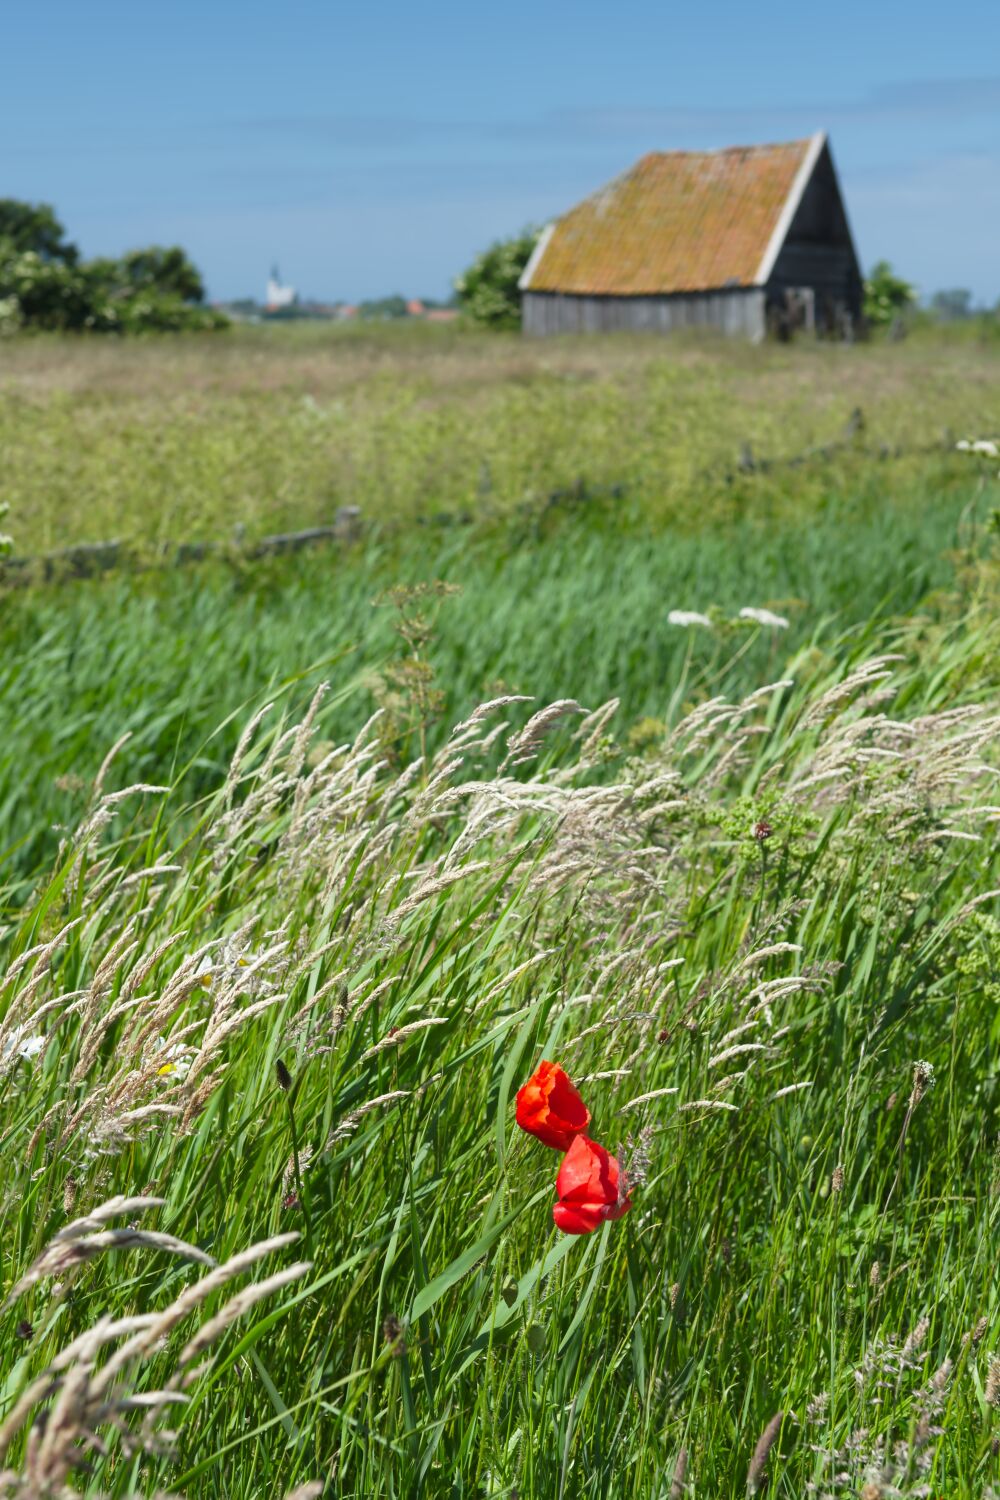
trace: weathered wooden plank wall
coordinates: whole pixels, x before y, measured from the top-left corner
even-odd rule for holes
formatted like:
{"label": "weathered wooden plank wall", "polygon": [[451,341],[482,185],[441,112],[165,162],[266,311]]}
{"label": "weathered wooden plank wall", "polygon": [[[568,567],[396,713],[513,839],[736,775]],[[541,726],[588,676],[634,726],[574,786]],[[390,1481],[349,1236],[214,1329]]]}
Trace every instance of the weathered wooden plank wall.
{"label": "weathered wooden plank wall", "polygon": [[522,298],[523,329],[526,334],[537,336],[570,333],[621,331],[665,332],[687,327],[714,327],[725,333],[757,339],[763,338],[765,331],[765,292],[758,288],[736,288],[703,293],[660,296],[585,296],[559,293],[525,292]]}

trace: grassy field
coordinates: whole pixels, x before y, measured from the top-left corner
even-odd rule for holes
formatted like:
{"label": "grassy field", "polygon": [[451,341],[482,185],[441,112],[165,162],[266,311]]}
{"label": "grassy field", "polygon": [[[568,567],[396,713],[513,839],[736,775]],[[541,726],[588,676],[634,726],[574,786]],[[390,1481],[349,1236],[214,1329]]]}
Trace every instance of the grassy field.
{"label": "grassy field", "polygon": [[[759,456],[781,456],[841,437],[853,410],[861,407],[871,444],[923,445],[988,429],[995,410],[997,347],[926,338],[895,346],[769,346],[736,350],[724,342],[677,343],[667,352],[657,340],[615,339],[524,342],[518,335],[479,335],[443,329],[374,327],[241,330],[224,337],[100,346],[39,338],[0,349],[0,439],[5,497],[18,519],[18,544],[29,554],[81,540],[121,539],[148,544],[230,536],[236,526],[251,536],[330,521],[341,505],[358,505],[368,523],[454,525],[537,511],[560,488],[618,486],[652,524],[686,527],[729,518],[735,497],[726,479],[748,441]],[[776,520],[822,504],[829,488],[823,473],[812,470],[760,481],[742,498],[751,514]],[[923,489],[928,476],[924,463],[902,464],[884,489]]]}
{"label": "grassy field", "polygon": [[[255,537],[361,506],[363,534],[351,545],[253,563],[238,546],[204,567],[164,567],[0,593],[0,1163],[0,1487],[15,1495],[462,1497],[992,1496],[1000,1486],[1000,915],[995,468],[951,451],[945,435],[993,436],[1000,365],[989,348],[922,338],[896,347],[751,349],[622,340],[536,346],[428,329],[320,336],[311,331],[185,344],[18,343],[0,348],[0,441],[16,548],[28,554],[82,539],[128,537],[149,562],[165,539]],[[632,1209],[586,1236],[560,1234],[551,1216],[559,1154],[516,1129],[513,1098],[543,1057],[560,1062],[586,1097],[593,1136],[627,1166]],[[838,439],[858,405],[866,428],[803,464],[739,469],[740,445],[773,459]],[[787,628],[738,617],[744,606],[779,612]],[[711,624],[673,624],[672,610],[704,612]]]}

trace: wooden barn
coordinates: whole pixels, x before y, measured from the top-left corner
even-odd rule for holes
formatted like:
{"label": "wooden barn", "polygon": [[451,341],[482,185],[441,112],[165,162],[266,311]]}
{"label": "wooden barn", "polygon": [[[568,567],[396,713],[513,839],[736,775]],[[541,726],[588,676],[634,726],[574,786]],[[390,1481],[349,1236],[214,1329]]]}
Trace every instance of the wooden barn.
{"label": "wooden barn", "polygon": [[715,151],[650,153],[627,171],[545,229],[520,280],[524,331],[530,335],[629,329],[658,331],[705,325],[758,340],[770,330],[785,335],[795,327],[850,336],[861,310],[862,277],[826,133],[805,140]]}

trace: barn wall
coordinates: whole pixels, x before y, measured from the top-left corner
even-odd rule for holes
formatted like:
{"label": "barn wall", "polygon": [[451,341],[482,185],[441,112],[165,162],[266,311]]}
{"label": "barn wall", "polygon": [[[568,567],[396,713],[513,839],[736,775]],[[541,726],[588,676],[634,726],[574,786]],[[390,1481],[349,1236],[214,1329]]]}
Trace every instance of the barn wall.
{"label": "barn wall", "polygon": [[765,334],[765,295],[762,289],[751,288],[668,296],[595,297],[556,293],[524,292],[522,299],[523,330],[527,335],[540,336],[559,334],[622,331],[668,332],[678,328],[713,327],[730,334],[759,339]]}
{"label": "barn wall", "polygon": [[862,281],[830,153],[824,148],[790,225],[785,241],[773,267],[767,289],[769,305],[781,301],[786,288],[814,288],[817,325],[821,325],[838,306],[847,310],[855,320],[861,311]]}

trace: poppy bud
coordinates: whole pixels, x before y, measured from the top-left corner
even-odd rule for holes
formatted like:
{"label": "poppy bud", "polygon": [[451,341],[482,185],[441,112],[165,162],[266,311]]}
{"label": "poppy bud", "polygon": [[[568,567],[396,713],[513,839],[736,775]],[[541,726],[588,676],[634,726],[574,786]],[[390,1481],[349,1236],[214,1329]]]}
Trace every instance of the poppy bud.
{"label": "poppy bud", "polygon": [[559,1229],[570,1234],[593,1233],[605,1220],[621,1218],[632,1206],[617,1160],[603,1147],[582,1134],[575,1139],[566,1154],[556,1179],[556,1189],[559,1200],[553,1209],[554,1222]]}
{"label": "poppy bud", "polygon": [[563,1069],[553,1062],[542,1061],[534,1074],[518,1092],[516,1102],[516,1120],[519,1127],[555,1149],[565,1151],[589,1125],[590,1115],[577,1090]]}

